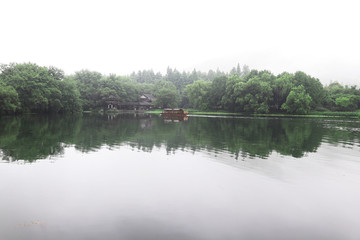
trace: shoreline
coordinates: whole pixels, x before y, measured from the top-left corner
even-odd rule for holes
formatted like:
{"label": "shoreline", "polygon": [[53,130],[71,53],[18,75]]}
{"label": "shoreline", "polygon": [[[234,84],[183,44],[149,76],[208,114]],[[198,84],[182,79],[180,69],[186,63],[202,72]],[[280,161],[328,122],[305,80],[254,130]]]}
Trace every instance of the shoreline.
{"label": "shoreline", "polygon": [[[253,113],[239,113],[227,112],[205,111],[200,111],[188,109],[183,109],[188,111],[190,116],[191,115],[206,115],[227,116],[243,116],[250,117],[248,116],[257,117],[297,117],[301,118],[302,117],[306,118],[310,117],[315,118],[326,118],[339,117],[356,118],[360,118],[360,111],[354,112],[311,112],[307,114],[299,115],[301,114],[296,114],[274,113],[261,113],[257,114]],[[144,111],[145,113],[158,114],[162,113],[162,109],[158,109],[154,110]]]}

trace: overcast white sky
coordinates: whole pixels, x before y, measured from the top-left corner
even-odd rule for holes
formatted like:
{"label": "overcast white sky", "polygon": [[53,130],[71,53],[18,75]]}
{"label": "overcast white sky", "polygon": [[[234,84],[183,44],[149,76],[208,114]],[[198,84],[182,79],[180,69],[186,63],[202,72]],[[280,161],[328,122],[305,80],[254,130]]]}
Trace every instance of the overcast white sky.
{"label": "overcast white sky", "polygon": [[216,1],[206,0],[100,0],[1,0],[1,8],[0,63],[21,62],[33,62],[43,66],[55,66],[62,69],[68,74],[84,69],[98,71],[104,74],[114,73],[124,75],[143,69],[165,72],[168,66],[182,70],[191,70],[195,68],[206,71],[210,68],[228,71],[233,66],[246,64],[253,69],[267,69],[276,74],[284,71],[293,72],[300,70],[318,78],[325,84],[331,81],[338,81],[345,84],[360,84],[360,2],[355,0],[330,0],[326,1],[312,0],[223,0]]}

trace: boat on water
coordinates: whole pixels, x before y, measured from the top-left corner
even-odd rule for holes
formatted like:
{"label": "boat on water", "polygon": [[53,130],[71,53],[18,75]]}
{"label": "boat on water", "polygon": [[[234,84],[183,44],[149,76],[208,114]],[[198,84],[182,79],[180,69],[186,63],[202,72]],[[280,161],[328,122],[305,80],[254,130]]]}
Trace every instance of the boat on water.
{"label": "boat on water", "polygon": [[184,111],[183,109],[179,108],[166,108],[166,110],[165,108],[161,114],[163,116],[186,116],[188,115],[188,111]]}
{"label": "boat on water", "polygon": [[161,114],[161,117],[167,122],[175,122],[184,121],[188,120],[188,111],[184,111],[183,109],[176,108],[178,109],[173,109],[167,108],[166,110],[165,108]]}

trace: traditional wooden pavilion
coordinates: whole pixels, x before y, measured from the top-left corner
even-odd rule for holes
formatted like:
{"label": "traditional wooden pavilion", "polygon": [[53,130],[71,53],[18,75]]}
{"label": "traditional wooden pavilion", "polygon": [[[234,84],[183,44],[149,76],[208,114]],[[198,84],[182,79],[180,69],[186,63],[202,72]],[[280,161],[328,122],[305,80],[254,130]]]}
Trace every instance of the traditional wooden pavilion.
{"label": "traditional wooden pavilion", "polygon": [[109,98],[106,102],[107,106],[108,109],[131,110],[149,110],[153,108],[154,108],[154,106],[153,102],[155,99],[154,95],[148,94],[144,94],[140,96],[138,101],[130,102],[124,102],[118,101],[115,97],[111,96]]}

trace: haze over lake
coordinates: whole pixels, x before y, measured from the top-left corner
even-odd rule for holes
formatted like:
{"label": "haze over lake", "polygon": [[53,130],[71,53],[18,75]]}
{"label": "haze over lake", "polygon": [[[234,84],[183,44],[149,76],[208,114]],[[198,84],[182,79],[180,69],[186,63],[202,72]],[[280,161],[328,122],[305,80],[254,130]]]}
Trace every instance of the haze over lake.
{"label": "haze over lake", "polygon": [[118,115],[28,115],[20,117],[0,117],[0,239],[14,240],[31,239],[221,239],[357,239],[360,235],[359,223],[360,209],[358,205],[360,201],[360,119],[324,118],[275,118],[192,116],[183,121],[166,121],[157,115],[145,114],[122,114]]}

